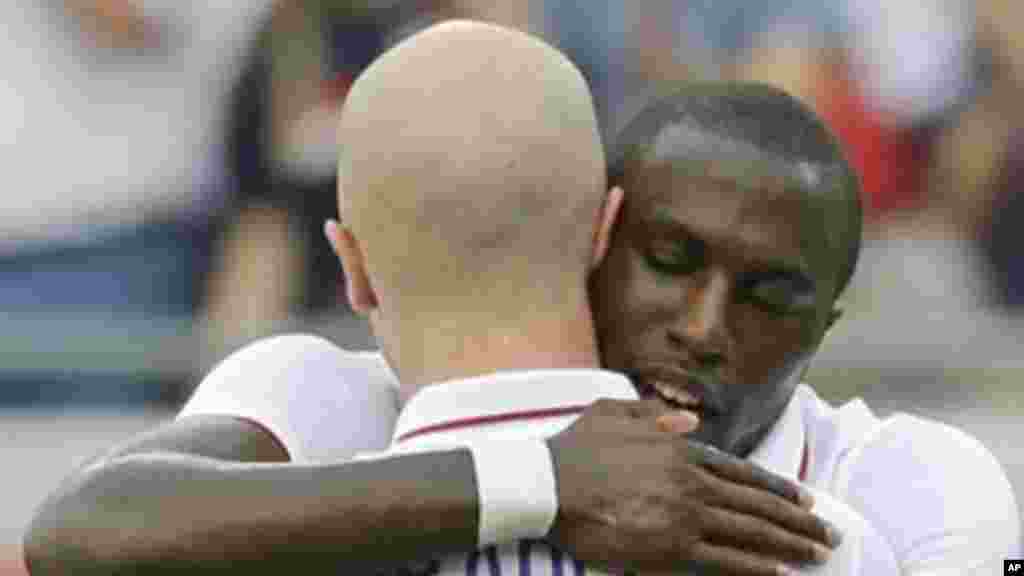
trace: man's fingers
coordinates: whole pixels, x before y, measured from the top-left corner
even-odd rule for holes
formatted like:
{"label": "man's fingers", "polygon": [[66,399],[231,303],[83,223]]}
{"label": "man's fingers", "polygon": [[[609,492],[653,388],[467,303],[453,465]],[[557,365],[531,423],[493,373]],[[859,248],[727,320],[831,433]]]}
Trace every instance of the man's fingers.
{"label": "man's fingers", "polygon": [[699,417],[695,412],[669,408],[664,402],[655,398],[648,398],[635,401],[626,402],[626,408],[632,417],[641,420],[653,420],[659,431],[677,435],[683,435],[688,434],[696,430],[700,422]]}
{"label": "man's fingers", "polygon": [[806,510],[773,494],[752,487],[722,481],[718,484],[714,504],[721,508],[756,517],[772,523],[792,533],[811,539],[830,547],[838,546],[842,537],[836,528],[829,523]]}
{"label": "man's fingers", "polygon": [[700,423],[699,417],[694,412],[683,410],[678,410],[665,413],[656,417],[656,424],[659,430],[669,433],[679,435],[683,435],[688,434],[696,430]]}
{"label": "man's fingers", "polygon": [[711,573],[735,576],[796,576],[796,572],[778,561],[747,552],[709,543],[703,542],[697,544],[694,548],[693,558],[698,567],[714,571]]}
{"label": "man's fingers", "polygon": [[638,400],[616,400],[603,398],[598,400],[594,404],[594,408],[598,411],[605,414],[616,414],[636,419],[655,422],[659,430],[674,434],[686,434],[692,432],[699,424],[699,418],[694,412],[669,408],[661,400],[654,398],[649,398]]}
{"label": "man's fingers", "polygon": [[628,415],[628,405],[632,403],[631,401],[618,400],[609,398],[599,398],[591,404],[590,410],[606,414],[615,414]]}
{"label": "man's fingers", "polygon": [[639,419],[655,419],[672,411],[665,405],[665,403],[655,398],[647,398],[643,399],[630,401],[624,401],[629,414],[633,417]]}
{"label": "man's fingers", "polygon": [[770,472],[752,463],[735,458],[727,454],[706,446],[698,446],[701,451],[701,464],[717,476],[741,484],[765,490],[807,509],[811,508],[813,504],[813,498],[807,490],[795,482]]}
{"label": "man's fingers", "polygon": [[753,516],[721,508],[713,508],[708,510],[707,540],[713,543],[753,551],[765,556],[799,564],[809,563],[822,564],[827,561],[831,553],[824,545],[809,538],[794,534],[766,520]]}

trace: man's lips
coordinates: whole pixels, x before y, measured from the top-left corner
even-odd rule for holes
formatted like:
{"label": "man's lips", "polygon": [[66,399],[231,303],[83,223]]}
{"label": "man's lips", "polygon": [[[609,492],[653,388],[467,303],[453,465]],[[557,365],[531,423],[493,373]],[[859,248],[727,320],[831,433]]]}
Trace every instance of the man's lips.
{"label": "man's lips", "polygon": [[659,397],[671,406],[699,413],[702,418],[712,416],[721,411],[711,377],[670,365],[655,364],[646,366],[639,370],[631,371],[631,379],[642,397]]}

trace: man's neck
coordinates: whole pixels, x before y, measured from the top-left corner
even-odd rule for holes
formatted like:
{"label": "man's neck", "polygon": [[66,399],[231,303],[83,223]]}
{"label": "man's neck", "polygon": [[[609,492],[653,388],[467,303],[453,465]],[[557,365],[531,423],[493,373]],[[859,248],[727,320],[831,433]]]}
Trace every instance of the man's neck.
{"label": "man's neck", "polygon": [[402,383],[402,392],[405,397],[424,386],[451,380],[469,378],[500,371],[548,369],[600,368],[600,361],[589,306],[584,305],[574,314],[556,314],[546,315],[524,314],[522,322],[498,324],[467,329],[476,323],[453,321],[454,328],[427,339],[415,358],[405,357],[396,367]]}

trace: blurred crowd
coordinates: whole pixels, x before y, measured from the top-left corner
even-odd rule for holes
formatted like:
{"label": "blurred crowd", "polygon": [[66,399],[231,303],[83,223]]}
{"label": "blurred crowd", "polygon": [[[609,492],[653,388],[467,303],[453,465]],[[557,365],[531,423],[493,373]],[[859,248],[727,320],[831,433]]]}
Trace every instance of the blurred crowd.
{"label": "blurred crowd", "polygon": [[1024,5],[1014,0],[891,2],[883,0],[695,0],[663,2],[580,0],[435,0],[414,2],[359,0],[48,0],[1,3],[0,63],[7,79],[0,87],[0,144],[5,192],[0,193],[0,390],[0,402],[74,401],[106,388],[110,399],[178,400],[204,360],[248,339],[298,319],[346,314],[339,268],[320,232],[324,219],[335,216],[335,120],[352,79],[383,49],[434,20],[471,16],[527,29],[550,39],[578,64],[591,84],[607,141],[644,101],[689,79],[748,79],[778,84],[797,95],[827,119],[862,176],[869,240],[904,238],[933,240],[970,252],[979,305],[1008,312],[1024,307],[1024,252],[1017,249],[1024,224],[1024,196],[1015,193],[1024,180],[1024,115],[1014,113],[1024,88]]}

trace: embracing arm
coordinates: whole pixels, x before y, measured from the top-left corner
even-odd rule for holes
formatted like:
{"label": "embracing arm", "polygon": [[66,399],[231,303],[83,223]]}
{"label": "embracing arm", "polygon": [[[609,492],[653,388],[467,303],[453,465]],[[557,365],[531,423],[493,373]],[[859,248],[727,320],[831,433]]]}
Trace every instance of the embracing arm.
{"label": "embracing arm", "polygon": [[386,448],[396,411],[391,380],[381,362],[368,355],[348,352],[319,337],[294,334],[264,339],[233,353],[206,376],[178,418],[117,448],[71,475],[39,509],[25,537],[26,562],[34,576],[53,574],[100,574],[227,573],[301,566],[310,573],[360,566],[383,570],[393,558],[429,558],[444,551],[475,548],[477,532],[477,494],[471,458],[466,450],[343,464],[356,453]]}
{"label": "embracing arm", "polygon": [[306,574],[373,572],[388,568],[395,558],[429,558],[441,553],[475,548],[477,533],[477,499],[471,455],[463,450],[334,465],[314,465],[253,463],[285,460],[286,454],[269,434],[251,423],[224,417],[196,417],[176,421],[125,446],[71,477],[39,510],[25,539],[26,561],[33,576],[52,574],[196,574],[236,572],[278,573],[300,566]]}
{"label": "embracing arm", "polygon": [[[72,475],[40,508],[26,535],[25,552],[32,575],[151,574],[259,573],[301,567],[305,573],[365,573],[477,548],[480,512],[474,462],[468,449],[363,461],[345,461],[355,452],[382,448],[384,425],[374,430],[389,401],[365,357],[354,356],[319,338],[293,336],[271,339],[239,351],[206,377],[181,418],[134,440]],[[559,511],[549,536],[553,544],[596,566],[616,565],[663,571],[693,562],[742,574],[774,574],[779,560],[812,560],[823,543],[835,544],[825,523],[800,506],[797,486],[757,467],[691,443],[654,423],[657,412],[650,403],[606,400],[590,406],[572,426],[548,440],[557,484]]]}
{"label": "embracing arm", "polygon": [[[376,573],[449,553],[463,552],[477,548],[479,508],[472,455],[465,449],[328,465],[239,462],[282,458],[286,456],[270,435],[251,423],[224,417],[194,417],[174,422],[127,445],[75,474],[41,507],[29,529],[24,548],[32,576],[55,574],[151,575],[170,574],[277,573],[300,566],[304,573]],[[577,424],[550,440],[560,499],[559,514],[551,533],[552,543],[600,566],[641,566],[661,570],[688,564],[728,569],[730,574],[776,574],[777,556],[794,562],[814,559],[813,541],[828,542],[826,525],[795,504],[795,486],[746,464],[656,431],[651,420],[631,412],[639,403],[605,401],[594,405]],[[636,456],[636,461],[612,466],[584,455],[595,448],[617,461]],[[725,543],[742,548],[756,544],[762,554],[730,550]],[[625,438],[621,445],[609,446],[612,438]],[[790,502],[769,492],[769,488],[786,495]]]}

